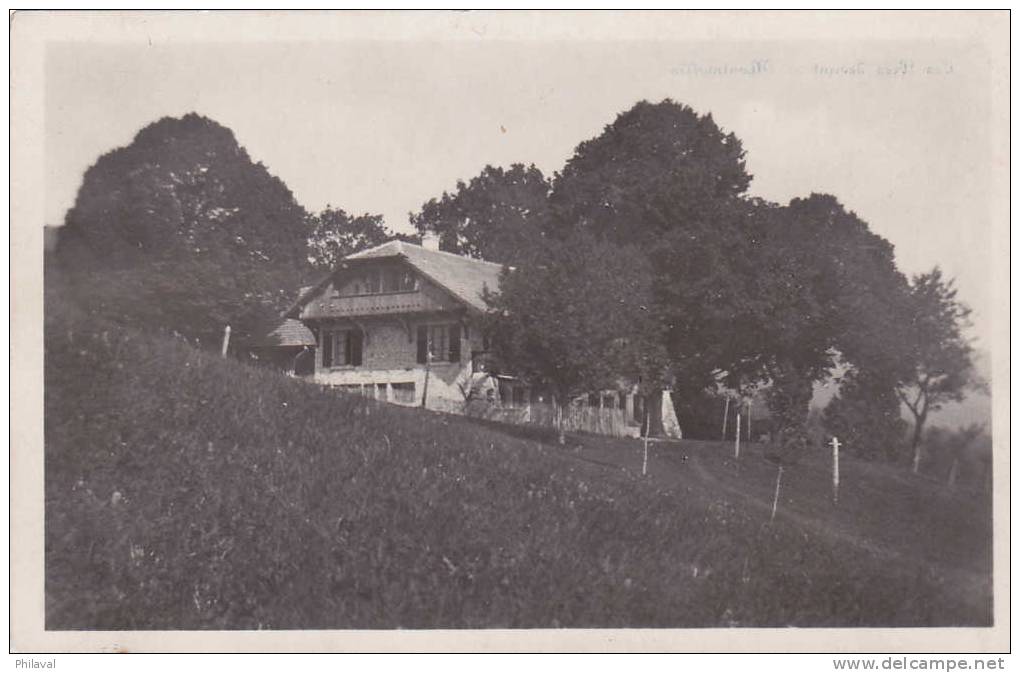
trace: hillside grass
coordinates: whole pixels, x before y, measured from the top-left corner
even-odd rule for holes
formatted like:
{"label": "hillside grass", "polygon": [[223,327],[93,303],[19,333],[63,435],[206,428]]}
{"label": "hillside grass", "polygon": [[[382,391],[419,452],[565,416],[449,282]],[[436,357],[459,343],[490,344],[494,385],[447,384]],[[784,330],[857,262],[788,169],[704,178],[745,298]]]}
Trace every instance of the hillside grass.
{"label": "hillside grass", "polygon": [[[719,448],[688,446],[691,461],[662,447],[654,457],[658,477],[642,479],[629,462],[638,459],[637,442],[585,437],[583,449],[561,449],[544,437],[418,409],[405,409],[333,392],[197,350],[167,337],[119,329],[52,301],[47,306],[45,380],[45,521],[46,625],[48,629],[184,629],[449,628],[988,625],[992,602],[951,590],[941,566],[924,556],[892,556],[874,547],[889,543],[875,523],[876,545],[832,533],[816,515],[823,478],[791,476],[782,512],[801,506],[804,521],[783,514],[772,526],[754,495],[768,495],[775,472],[759,459],[732,469]],[[982,522],[983,512],[959,507],[950,526],[916,504],[932,501],[911,485],[894,487],[911,491],[908,510],[878,512],[906,498],[850,497],[835,518],[901,520],[934,549],[960,543],[954,536]],[[874,489],[894,488],[893,481],[875,476]],[[971,560],[940,559],[969,569]]]}

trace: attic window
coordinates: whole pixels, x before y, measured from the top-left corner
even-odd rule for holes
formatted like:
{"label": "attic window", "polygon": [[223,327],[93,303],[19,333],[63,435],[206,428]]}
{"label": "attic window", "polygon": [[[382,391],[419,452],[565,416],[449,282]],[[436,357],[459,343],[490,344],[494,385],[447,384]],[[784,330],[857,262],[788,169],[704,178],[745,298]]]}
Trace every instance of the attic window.
{"label": "attic window", "polygon": [[379,268],[367,270],[352,278],[345,286],[343,294],[349,296],[374,294],[415,292],[418,288],[416,275],[409,270],[397,267]]}
{"label": "attic window", "polygon": [[415,287],[415,279],[413,274],[406,270],[397,268],[384,270],[382,274],[382,292],[405,292],[414,291]]}

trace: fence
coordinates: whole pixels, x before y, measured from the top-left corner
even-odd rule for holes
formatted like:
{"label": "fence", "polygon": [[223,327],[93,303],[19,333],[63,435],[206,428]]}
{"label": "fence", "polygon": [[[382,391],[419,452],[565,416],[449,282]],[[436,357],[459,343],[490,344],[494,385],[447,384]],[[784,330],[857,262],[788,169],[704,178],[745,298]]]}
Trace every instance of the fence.
{"label": "fence", "polygon": [[[627,422],[624,410],[617,408],[612,408],[571,405],[563,410],[563,429],[569,432],[581,431],[619,437],[635,437],[640,435],[640,428],[636,425]],[[484,401],[475,401],[468,405],[466,412],[469,415],[512,424],[556,427],[556,408],[549,404],[535,403],[519,406],[502,406]]]}

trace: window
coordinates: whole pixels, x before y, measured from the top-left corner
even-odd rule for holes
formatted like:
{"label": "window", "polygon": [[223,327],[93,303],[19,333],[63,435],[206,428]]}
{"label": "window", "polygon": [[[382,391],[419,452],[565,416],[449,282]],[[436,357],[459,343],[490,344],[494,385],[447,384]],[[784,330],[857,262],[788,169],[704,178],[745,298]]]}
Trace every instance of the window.
{"label": "window", "polygon": [[457,324],[442,324],[438,325],[419,325],[417,331],[417,361],[420,365],[430,361],[460,362],[461,353],[461,326]]}
{"label": "window", "polygon": [[417,277],[412,271],[399,267],[386,267],[366,270],[346,283],[345,295],[352,296],[369,294],[413,292],[417,290]]}
{"label": "window", "polygon": [[415,385],[413,381],[406,383],[395,383],[391,384],[393,397],[392,401],[398,404],[413,405],[415,402]]}
{"label": "window", "polygon": [[415,277],[411,272],[400,268],[392,268],[383,270],[382,274],[383,280],[382,282],[383,292],[410,292],[415,290]]}
{"label": "window", "polygon": [[361,366],[363,357],[363,333],[359,330],[323,330],[322,337],[322,364],[323,368],[343,366]]}
{"label": "window", "polygon": [[527,405],[528,401],[527,391],[525,387],[521,386],[516,386],[513,388],[512,399],[512,403],[514,407],[522,407]]}

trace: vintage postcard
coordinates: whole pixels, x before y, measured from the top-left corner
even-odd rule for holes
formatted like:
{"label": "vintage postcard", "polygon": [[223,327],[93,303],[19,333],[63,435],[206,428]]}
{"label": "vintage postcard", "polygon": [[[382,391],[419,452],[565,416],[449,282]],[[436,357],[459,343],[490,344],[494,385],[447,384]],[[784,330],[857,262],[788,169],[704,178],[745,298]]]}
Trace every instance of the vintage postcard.
{"label": "vintage postcard", "polygon": [[963,652],[977,657],[1009,650],[1009,12],[26,11],[11,14],[12,492],[12,649],[17,652],[646,651],[685,652]]}

